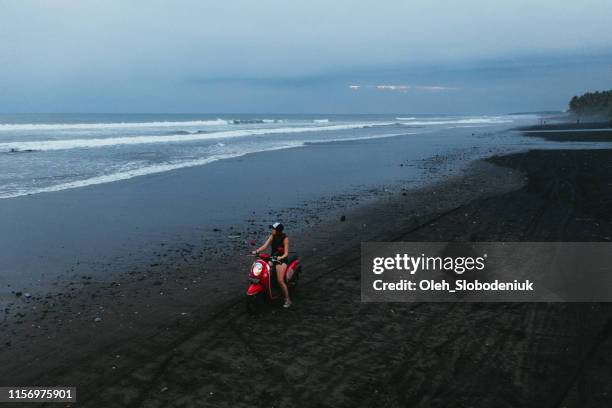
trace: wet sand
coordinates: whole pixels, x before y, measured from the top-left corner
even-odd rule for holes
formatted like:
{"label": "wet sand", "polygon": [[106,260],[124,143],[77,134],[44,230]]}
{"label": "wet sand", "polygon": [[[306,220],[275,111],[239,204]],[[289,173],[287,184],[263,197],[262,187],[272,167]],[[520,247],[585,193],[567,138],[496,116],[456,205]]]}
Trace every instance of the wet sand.
{"label": "wet sand", "polygon": [[612,141],[612,121],[608,122],[582,123],[567,123],[529,126],[521,128],[525,135],[530,136],[540,137],[550,141],[557,141],[561,142],[568,141],[595,142],[608,142]]}
{"label": "wet sand", "polygon": [[[230,265],[223,261],[235,248],[222,249],[212,261],[190,266],[149,265],[148,272],[111,284],[89,280],[70,299],[53,298],[44,306],[39,301],[21,298],[29,310],[18,325],[3,321],[0,376],[7,385],[77,385],[79,406],[159,407],[340,406],[396,407],[403,406],[540,407],[544,406],[593,407],[609,406],[612,398],[612,307],[608,304],[361,304],[360,298],[359,243],[368,240],[440,241],[455,240],[488,241],[609,241],[612,236],[612,150],[549,150],[499,156],[472,164],[465,172],[425,188],[400,189],[346,213],[346,220],[323,221],[293,237],[304,263],[304,274],[292,310],[271,306],[256,319],[246,315],[244,305],[245,276],[229,272],[235,268],[247,271],[248,256]],[[265,228],[255,220],[245,231]],[[197,255],[184,246],[184,257]]]}

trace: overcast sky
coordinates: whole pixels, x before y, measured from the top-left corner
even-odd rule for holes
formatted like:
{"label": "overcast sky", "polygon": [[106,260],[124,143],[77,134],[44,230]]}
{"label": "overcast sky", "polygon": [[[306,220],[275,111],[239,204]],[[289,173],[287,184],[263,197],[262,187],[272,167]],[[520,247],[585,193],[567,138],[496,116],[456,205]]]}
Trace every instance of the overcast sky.
{"label": "overcast sky", "polygon": [[493,113],[565,109],[570,96],[589,90],[612,89],[612,1],[608,0],[482,0],[365,0],[303,1],[281,0],[180,0],[172,1],[140,0],[0,0],[0,112],[109,112],[398,113]]}

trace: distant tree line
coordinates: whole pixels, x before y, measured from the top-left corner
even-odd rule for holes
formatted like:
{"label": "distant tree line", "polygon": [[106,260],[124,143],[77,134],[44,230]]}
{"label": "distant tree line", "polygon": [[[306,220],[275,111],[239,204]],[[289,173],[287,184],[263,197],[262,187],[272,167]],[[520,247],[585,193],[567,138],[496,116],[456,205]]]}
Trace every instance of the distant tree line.
{"label": "distant tree line", "polygon": [[583,115],[605,115],[612,118],[612,90],[604,91],[588,92],[580,96],[574,96],[571,100],[569,104],[570,109],[573,113]]}

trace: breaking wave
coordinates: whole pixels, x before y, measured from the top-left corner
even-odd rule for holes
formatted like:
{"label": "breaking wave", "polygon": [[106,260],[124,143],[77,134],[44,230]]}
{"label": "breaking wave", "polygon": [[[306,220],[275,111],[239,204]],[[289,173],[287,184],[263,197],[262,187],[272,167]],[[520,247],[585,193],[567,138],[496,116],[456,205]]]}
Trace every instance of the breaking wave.
{"label": "breaking wave", "polygon": [[170,135],[152,136],[135,136],[100,138],[69,139],[15,142],[0,143],[0,151],[7,152],[64,150],[83,148],[94,148],[141,144],[168,143],[190,142],[197,141],[266,135],[346,130],[390,125],[394,123],[382,123],[365,123],[323,126],[258,129],[231,130],[206,133],[183,133]]}
{"label": "breaking wave", "polygon": [[135,122],[99,123],[73,123],[51,124],[0,124],[0,131],[29,131],[52,130],[86,130],[109,129],[138,128],[172,127],[189,126],[218,126],[227,125],[228,121],[220,119],[214,120],[182,121]]}

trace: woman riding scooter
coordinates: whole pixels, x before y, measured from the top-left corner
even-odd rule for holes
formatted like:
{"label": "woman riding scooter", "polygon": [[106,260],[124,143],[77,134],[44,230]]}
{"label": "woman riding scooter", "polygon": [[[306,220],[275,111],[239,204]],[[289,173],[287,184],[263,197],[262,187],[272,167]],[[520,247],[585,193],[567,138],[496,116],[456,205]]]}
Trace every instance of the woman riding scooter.
{"label": "woman riding scooter", "polygon": [[278,283],[282,291],[285,300],[283,307],[288,309],[292,303],[289,296],[289,292],[285,280],[285,274],[288,264],[289,244],[289,240],[286,234],[283,233],[284,227],[282,223],[276,222],[268,227],[272,230],[271,234],[263,245],[252,253],[255,255],[265,250],[269,247],[271,248],[271,256],[275,257],[278,262],[276,265],[276,274]]}

